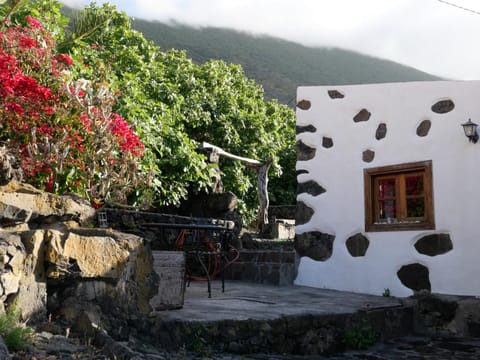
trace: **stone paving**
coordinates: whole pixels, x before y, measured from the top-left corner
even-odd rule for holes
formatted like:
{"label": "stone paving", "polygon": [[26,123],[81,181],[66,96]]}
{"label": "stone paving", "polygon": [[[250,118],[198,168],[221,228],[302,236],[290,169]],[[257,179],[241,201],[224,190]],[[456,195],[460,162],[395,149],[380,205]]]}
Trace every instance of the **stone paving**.
{"label": "stone paving", "polygon": [[383,308],[393,308],[402,306],[401,300],[391,297],[386,297],[301,286],[275,286],[234,281],[227,281],[225,285],[225,292],[221,293],[221,281],[213,281],[212,286],[212,298],[208,298],[207,282],[192,282],[190,286],[186,288],[184,308],[173,311],[159,311],[156,316],[163,321],[200,321],[205,322],[223,320],[256,320],[275,319],[283,316],[309,314],[322,315],[353,313],[363,309],[368,310]]}
{"label": "stone paving", "polygon": [[[273,319],[280,316],[308,314],[326,314],[355,313],[359,311],[400,307],[405,304],[403,299],[304,287],[300,286],[279,287],[237,282],[226,282],[226,292],[222,294],[219,281],[212,284],[213,294],[212,299],[207,298],[207,283],[194,283],[186,290],[184,308],[171,312],[164,312],[157,314],[164,320],[204,322],[226,319],[236,320],[259,319]],[[190,353],[184,354],[185,358],[226,360],[241,359],[249,360],[326,359],[336,360],[341,359],[400,360],[409,359],[480,359],[480,339],[444,337],[431,338],[423,336],[409,336],[379,342],[367,350],[348,351],[327,356],[316,355],[276,354],[250,354],[240,355],[220,353],[213,353],[201,355]]]}

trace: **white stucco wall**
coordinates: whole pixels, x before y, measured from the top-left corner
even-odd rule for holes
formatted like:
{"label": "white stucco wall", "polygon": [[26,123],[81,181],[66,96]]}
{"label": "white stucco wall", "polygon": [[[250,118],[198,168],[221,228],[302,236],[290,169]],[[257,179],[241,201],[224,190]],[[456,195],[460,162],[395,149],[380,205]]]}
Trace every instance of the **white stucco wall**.
{"label": "white stucco wall", "polygon": [[[301,258],[296,284],[317,287],[380,294],[387,288],[396,296],[409,296],[413,291],[404,286],[397,277],[397,272],[404,264],[419,263],[428,266],[432,292],[469,295],[480,295],[480,199],[478,187],[480,180],[480,140],[477,144],[469,143],[460,125],[469,119],[480,124],[480,81],[459,82],[441,81],[339,86],[298,87],[297,101],[307,100],[312,104],[308,110],[297,109],[298,126],[314,125],[316,133],[305,132],[297,134],[297,139],[317,150],[313,160],[297,161],[297,170],[308,170],[309,174],[299,174],[298,182],[314,180],[327,190],[316,197],[302,192],[297,198],[316,211],[308,223],[297,226],[296,233],[319,231],[335,235],[332,257],[325,261],[315,261],[307,257]],[[435,222],[436,229],[423,231],[365,232],[364,188],[363,169],[426,160],[432,160]],[[413,245],[420,237],[436,233],[449,233],[454,249],[445,254],[432,257],[418,253]],[[345,245],[347,237],[360,232],[369,239],[370,245],[364,257],[351,257]],[[446,114],[433,113],[431,106],[442,99],[451,99],[456,107]],[[431,128],[426,138],[416,135],[417,126],[425,119],[431,120]],[[352,118],[364,107],[372,114],[368,121],[355,123]],[[387,124],[387,136],[379,141],[374,137],[379,123]],[[374,160],[368,164],[362,160],[362,152],[367,149],[374,150]],[[346,96],[341,99],[331,99],[327,90],[337,90]],[[333,148],[322,148],[323,136],[333,138]]]}

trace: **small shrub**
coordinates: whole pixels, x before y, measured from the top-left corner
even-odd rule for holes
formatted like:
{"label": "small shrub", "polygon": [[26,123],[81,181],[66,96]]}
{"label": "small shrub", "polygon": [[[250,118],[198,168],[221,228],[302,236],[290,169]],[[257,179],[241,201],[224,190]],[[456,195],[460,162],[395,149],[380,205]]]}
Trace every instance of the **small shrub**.
{"label": "small shrub", "polygon": [[210,356],[210,350],[208,345],[208,341],[205,339],[204,335],[207,331],[204,325],[200,325],[194,332],[185,346],[186,350],[198,356]]}
{"label": "small shrub", "polygon": [[21,315],[15,304],[12,304],[4,314],[0,314],[0,333],[9,351],[14,351],[27,350],[30,346],[32,342],[33,330],[25,325],[25,323],[21,322]]}
{"label": "small shrub", "polygon": [[362,350],[367,349],[373,345],[377,341],[377,336],[372,327],[368,324],[367,320],[363,319],[360,323],[356,325],[353,329],[345,333],[343,341],[346,347],[350,349],[358,350]]}
{"label": "small shrub", "polygon": [[390,289],[389,288],[385,288],[383,293],[382,294],[383,297],[390,297],[391,295]]}

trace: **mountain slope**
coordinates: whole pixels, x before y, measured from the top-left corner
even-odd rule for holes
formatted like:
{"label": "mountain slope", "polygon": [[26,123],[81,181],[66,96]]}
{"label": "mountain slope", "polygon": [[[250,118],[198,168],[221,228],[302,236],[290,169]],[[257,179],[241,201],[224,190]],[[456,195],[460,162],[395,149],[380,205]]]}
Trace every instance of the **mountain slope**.
{"label": "mountain slope", "polygon": [[189,57],[199,63],[212,59],[221,59],[230,63],[241,64],[248,76],[264,86],[266,98],[277,98],[280,102],[293,105],[297,86],[302,85],[333,85],[424,80],[439,80],[440,78],[400,64],[351,51],[335,48],[307,47],[296,43],[267,36],[256,36],[228,29],[214,28],[196,28],[178,24],[168,24],[135,19],[132,27],[142,32],[147,39],[151,40],[165,50],[172,48],[186,50]]}

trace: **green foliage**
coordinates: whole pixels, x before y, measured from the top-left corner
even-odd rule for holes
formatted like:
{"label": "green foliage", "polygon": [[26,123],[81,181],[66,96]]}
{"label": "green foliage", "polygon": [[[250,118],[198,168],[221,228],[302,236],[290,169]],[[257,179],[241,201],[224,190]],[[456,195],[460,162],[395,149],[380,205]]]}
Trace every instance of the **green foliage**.
{"label": "green foliage", "polygon": [[348,349],[361,350],[367,349],[373,345],[377,340],[377,335],[366,319],[362,319],[362,321],[356,325],[349,331],[345,332],[344,336],[343,341],[345,345]]}
{"label": "green foliage", "polygon": [[15,351],[26,350],[30,347],[32,340],[33,330],[21,322],[21,314],[16,305],[12,303],[4,314],[0,314],[0,334],[4,341],[9,351]]}
{"label": "green foliage", "polygon": [[0,13],[3,14],[7,12],[11,13],[10,20],[14,23],[26,25],[26,16],[30,16],[40,20],[46,29],[57,41],[62,41],[64,34],[64,29],[68,22],[68,18],[67,18],[61,14],[60,10],[62,6],[60,2],[55,0],[10,0],[4,5],[0,3]]}
{"label": "green foliage", "polygon": [[[217,145],[234,154],[263,161],[272,158],[274,162],[271,172],[272,177],[282,174],[281,165],[292,166],[295,132],[294,127],[295,119],[293,111],[275,101],[265,102],[262,87],[246,77],[242,67],[217,60],[209,61],[201,65],[195,64],[183,51],[173,50],[163,52],[131,27],[130,19],[110,5],[99,7],[91,5],[78,15],[63,46],[76,59],[81,59],[88,66],[76,69],[76,76],[91,78],[100,76],[112,84],[117,91],[117,101],[114,110],[134,125],[146,148],[142,164],[144,173],[148,173],[152,180],[150,188],[140,190],[137,195],[153,198],[157,205],[178,204],[191,191],[197,192],[206,191],[211,182],[210,168],[204,156],[197,152],[198,145],[204,141]],[[243,163],[222,159],[221,166],[225,191],[233,191],[241,200],[241,209],[245,217],[252,218],[257,204],[255,171],[247,168]],[[81,36],[83,29],[92,29],[87,36]],[[289,197],[279,191],[275,198]],[[105,24],[95,19],[109,19]],[[285,189],[285,184],[276,187]],[[295,189],[289,188],[293,195]],[[86,25],[91,21],[93,26]]]}
{"label": "green foliage", "polygon": [[[87,66],[75,69],[77,76],[97,79],[110,83],[117,91],[117,102],[114,110],[119,113],[133,125],[146,147],[142,162],[143,172],[148,176],[151,186],[147,189],[139,188],[134,198],[143,198],[161,205],[178,204],[181,199],[186,197],[189,183],[194,182],[205,188],[209,181],[209,175],[203,157],[195,152],[197,145],[177,124],[178,119],[182,114],[181,104],[176,103],[179,97],[175,92],[176,85],[164,80],[163,54],[139,33],[130,28],[130,19],[123,13],[116,11],[115,7],[106,4],[99,8],[92,4],[81,13],[76,15],[76,21],[71,28],[72,33],[62,46],[73,55],[74,59],[82,59]],[[96,25],[98,19],[108,19],[104,27],[84,25],[93,19]],[[81,34],[82,29],[96,29],[85,36]],[[162,103],[162,99],[169,100]]]}
{"label": "green foliage", "polygon": [[389,288],[385,288],[383,293],[382,294],[383,297],[390,297],[391,295],[390,289]]}
{"label": "green foliage", "polygon": [[184,348],[188,351],[196,355],[196,356],[207,357],[211,356],[211,351],[209,347],[208,341],[205,339],[207,331],[205,325],[201,324],[195,327],[192,331],[193,333],[189,334],[186,344],[184,344]]}

